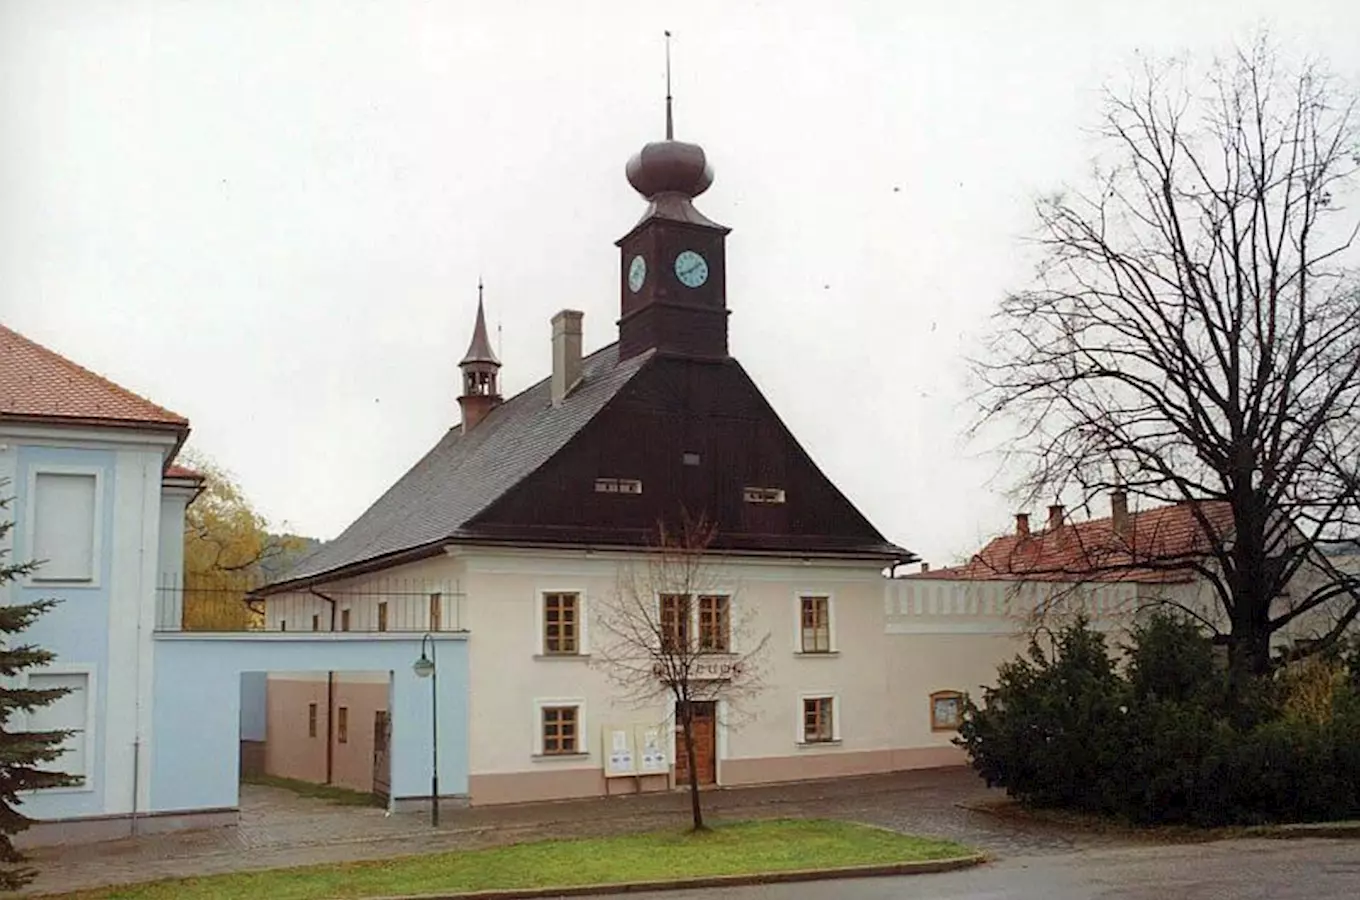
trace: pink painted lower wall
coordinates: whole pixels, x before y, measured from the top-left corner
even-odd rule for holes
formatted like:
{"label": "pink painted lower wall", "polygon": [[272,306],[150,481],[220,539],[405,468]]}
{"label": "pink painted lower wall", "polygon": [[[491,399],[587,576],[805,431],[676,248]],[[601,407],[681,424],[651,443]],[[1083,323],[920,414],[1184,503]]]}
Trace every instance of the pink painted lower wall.
{"label": "pink painted lower wall", "polygon": [[[483,805],[556,800],[633,793],[638,791],[639,785],[631,778],[606,779],[601,768],[572,768],[522,772],[473,775],[469,776],[469,802],[473,805]],[[642,792],[666,791],[670,786],[669,776],[642,777],[640,787]]]}
{"label": "pink painted lower wall", "polygon": [[[332,739],[331,784],[365,792],[373,790],[376,712],[388,709],[388,685],[384,683],[348,682],[338,675],[334,688],[334,729],[329,729],[327,682],[323,676],[306,680],[271,677],[267,683],[267,728],[264,755],[265,773],[272,775],[322,784],[327,782],[326,742],[329,733]],[[315,734],[311,732],[311,704],[316,705]]]}
{"label": "pink painted lower wall", "polygon": [[[737,786],[885,773],[894,771],[961,766],[967,764],[963,750],[952,746],[851,752],[824,752],[765,758],[719,760],[719,780],[721,786]],[[628,778],[606,780],[599,768],[573,768],[556,770],[472,775],[469,780],[470,804],[482,805],[555,800],[637,792],[633,780]],[[643,779],[642,792],[668,790],[671,782],[669,777],[654,776]]]}
{"label": "pink painted lower wall", "polygon": [[922,748],[830,753],[808,753],[766,758],[720,760],[720,779],[723,785],[743,785],[873,774],[913,769],[948,767],[966,764],[966,756],[958,747],[928,747]]}

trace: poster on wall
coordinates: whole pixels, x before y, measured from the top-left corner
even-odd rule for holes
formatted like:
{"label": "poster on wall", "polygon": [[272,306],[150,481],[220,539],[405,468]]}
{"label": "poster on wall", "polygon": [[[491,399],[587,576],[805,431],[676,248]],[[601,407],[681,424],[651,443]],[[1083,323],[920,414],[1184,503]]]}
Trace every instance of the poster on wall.
{"label": "poster on wall", "polygon": [[631,728],[616,726],[606,726],[603,730],[603,756],[605,760],[605,777],[630,776],[636,774],[636,758],[634,750],[634,738]]}
{"label": "poster on wall", "polygon": [[637,742],[640,749],[640,774],[663,774],[669,772],[669,763],[662,729],[656,726],[639,726],[637,730]]}

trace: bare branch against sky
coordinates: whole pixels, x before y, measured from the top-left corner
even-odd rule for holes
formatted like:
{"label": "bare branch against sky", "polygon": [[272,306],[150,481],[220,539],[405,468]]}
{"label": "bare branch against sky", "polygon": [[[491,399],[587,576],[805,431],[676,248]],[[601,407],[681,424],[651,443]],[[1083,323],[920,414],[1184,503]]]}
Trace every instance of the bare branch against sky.
{"label": "bare branch against sky", "polygon": [[1008,503],[989,480],[997,464],[965,453],[964,359],[997,299],[1031,267],[1021,243],[1033,194],[1084,170],[1101,87],[1143,54],[1206,53],[1245,37],[1267,19],[1278,39],[1324,54],[1345,77],[1360,70],[1360,6],[1346,0],[1159,0],[1137,4],[1045,0],[942,5],[894,3],[461,3],[243,0],[225,3],[10,0],[0,5],[0,321],[191,418],[195,444],[229,468],[266,517],[318,537],[333,537],[456,421],[457,360],[468,339],[481,275],[492,325],[502,325],[503,387],[511,394],[548,374],[550,315],[567,306],[584,310],[587,352],[615,339],[619,238],[643,211],[622,175],[626,158],[664,129],[663,29],[672,29],[676,137],[703,143],[718,175],[704,211],[734,228],[727,266],[732,348],[818,463],[886,535],[942,563],[971,550],[1008,520]]}

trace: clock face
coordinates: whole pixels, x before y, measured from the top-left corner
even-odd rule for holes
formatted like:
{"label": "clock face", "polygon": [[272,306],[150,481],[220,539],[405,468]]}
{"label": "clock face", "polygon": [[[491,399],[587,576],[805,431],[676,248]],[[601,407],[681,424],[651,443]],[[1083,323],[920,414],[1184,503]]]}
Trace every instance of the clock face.
{"label": "clock face", "polygon": [[635,293],[639,291],[645,282],[647,269],[644,258],[640,255],[637,255],[632,258],[629,268],[628,275],[628,284],[631,291]]}
{"label": "clock face", "polygon": [[700,254],[691,250],[685,250],[676,257],[674,269],[677,277],[686,287],[696,288],[702,285],[707,281],[709,273],[707,261]]}

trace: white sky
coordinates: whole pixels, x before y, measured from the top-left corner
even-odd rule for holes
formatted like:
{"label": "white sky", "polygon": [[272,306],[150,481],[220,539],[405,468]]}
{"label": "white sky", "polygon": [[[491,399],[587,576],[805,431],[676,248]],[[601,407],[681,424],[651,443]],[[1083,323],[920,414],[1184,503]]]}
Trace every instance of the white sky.
{"label": "white sky", "polygon": [[503,325],[503,391],[509,396],[549,373],[549,317],[562,307],[584,309],[587,351],[615,339],[618,239],[645,207],[622,176],[627,157],[662,133],[662,29],[673,30],[677,137],[702,143],[716,169],[716,184],[696,205],[734,230],[728,244],[731,347],[814,458],[887,536],[942,565],[1008,525],[1010,510],[986,446],[965,445],[965,358],[1004,291],[1023,285],[1030,198],[1085,173],[1099,88],[1144,54],[1210,53],[1266,24],[1288,48],[1322,53],[1347,78],[1360,71],[1360,4],[1350,0],[1118,0],[935,3],[767,2],[179,2],[0,0],[0,321],[192,419],[194,444],[230,469],[271,522],[326,539],[338,533],[457,421],[457,365],[470,337],[479,273],[486,279],[489,320]]}

